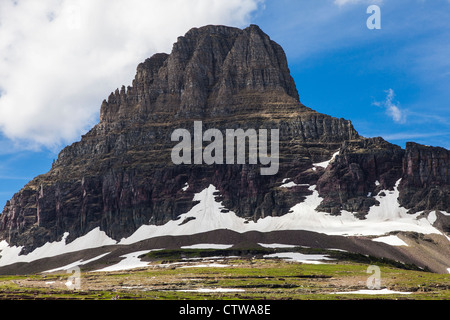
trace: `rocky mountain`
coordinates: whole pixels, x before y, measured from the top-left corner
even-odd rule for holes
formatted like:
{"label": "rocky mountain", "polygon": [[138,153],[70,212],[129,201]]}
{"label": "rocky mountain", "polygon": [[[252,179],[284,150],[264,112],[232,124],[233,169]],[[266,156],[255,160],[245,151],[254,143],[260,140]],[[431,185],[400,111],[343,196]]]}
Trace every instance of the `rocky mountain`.
{"label": "rocky mountain", "polygon": [[[220,26],[209,26],[191,29],[174,44],[170,54],[158,53],[139,64],[132,85],[115,90],[101,105],[99,122],[77,142],[63,149],[49,172],[34,178],[5,205],[0,220],[0,239],[6,240],[9,246],[21,247],[21,254],[29,253],[45,244],[63,239],[68,243],[98,228],[115,241],[129,237],[144,225],[162,226],[172,221],[190,225],[190,219],[178,220],[197,205],[195,195],[213,185],[226,213],[231,212],[248,223],[261,221],[268,217],[288,216],[295,206],[317,192],[321,200],[315,210],[338,218],[349,213],[359,220],[366,220],[371,209],[379,206],[384,193],[396,190],[399,194],[397,203],[411,215],[419,213],[425,219],[433,212],[433,225],[440,232],[450,234],[450,173],[449,150],[410,143],[403,149],[380,138],[366,138],[359,135],[349,120],[335,118],[312,110],[301,103],[283,49],[256,25],[243,29]],[[173,149],[180,140],[174,141],[172,135],[176,129],[186,129],[195,146],[196,126],[204,133],[209,129],[216,129],[226,137],[227,129],[241,130],[279,130],[279,162],[275,175],[261,175],[262,163],[250,163],[248,149],[245,163],[208,164],[188,155],[191,163],[175,164],[171,158]],[[200,136],[203,153],[208,145],[204,136]],[[288,181],[292,183],[288,188],[283,185]]]}

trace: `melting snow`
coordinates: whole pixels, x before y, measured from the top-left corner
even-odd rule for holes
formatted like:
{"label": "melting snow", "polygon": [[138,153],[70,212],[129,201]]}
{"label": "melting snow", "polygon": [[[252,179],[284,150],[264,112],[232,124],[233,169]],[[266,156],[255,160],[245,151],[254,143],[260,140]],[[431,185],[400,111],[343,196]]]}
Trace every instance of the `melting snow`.
{"label": "melting snow", "polygon": [[427,218],[430,223],[430,224],[434,224],[434,222],[435,222],[437,218],[436,213],[436,211],[433,211],[429,213]]}
{"label": "melting snow", "polygon": [[411,292],[392,291],[392,290],[387,289],[383,289],[373,290],[364,289],[362,290],[346,292],[336,292],[331,294],[365,294],[370,295],[389,294],[411,294]]}
{"label": "melting snow", "polygon": [[282,182],[283,184],[279,186],[282,188],[291,188],[297,186],[305,186],[309,187],[309,184],[297,184],[292,181],[288,182],[287,181],[291,179],[286,178],[285,179],[284,178]]}
{"label": "melting snow", "polygon": [[19,255],[23,247],[21,246],[4,246],[3,242],[2,247],[0,253],[1,256],[0,261],[0,266],[6,265],[19,262],[29,262],[44,258],[81,250],[116,244],[116,241],[110,238],[99,228],[96,228],[85,235],[69,243],[65,243],[69,234],[65,233],[62,239],[58,241],[47,243],[26,255]]}
{"label": "melting snow", "polygon": [[109,254],[109,252],[107,253],[105,253],[91,259],[85,261],[82,259],[74,262],[65,266],[60,267],[45,271],[42,273],[49,273],[57,271],[62,271],[66,270],[79,266],[84,265],[99,259]]}
{"label": "melting snow", "polygon": [[280,258],[292,260],[296,262],[299,262],[309,264],[323,264],[324,262],[320,260],[335,260],[330,258],[329,259],[326,255],[312,254],[304,254],[296,252],[284,252],[282,253],[276,253],[272,254],[264,255],[264,258]]}
{"label": "melting snow", "polygon": [[182,266],[179,268],[217,268],[228,267],[231,265],[223,264],[213,263],[210,263],[206,264],[198,264],[194,265]]}
{"label": "melting snow", "polygon": [[232,247],[234,245],[222,244],[193,244],[195,245],[186,246],[182,246],[181,249],[227,249]]}
{"label": "melting snow", "polygon": [[313,164],[313,166],[325,168],[333,161],[334,161],[335,158],[338,154],[339,156],[339,151],[335,152],[332,156],[331,159],[323,162]]}
{"label": "melting snow", "polygon": [[105,268],[93,271],[93,272],[114,271],[120,271],[133,269],[147,267],[149,263],[147,262],[142,261],[139,257],[140,256],[154,250],[147,250],[143,251],[140,251],[134,252],[120,256],[124,258],[125,258],[118,263],[114,265],[106,267]]}
{"label": "melting snow", "polygon": [[[383,236],[392,231],[412,231],[425,234],[433,233],[442,234],[439,230],[432,226],[435,214],[431,213],[427,218],[421,217],[422,211],[415,214],[408,214],[406,209],[400,206],[397,199],[399,195],[398,180],[393,191],[385,191],[385,196],[373,196],[380,204],[370,208],[365,220],[357,219],[351,212],[343,211],[339,217],[315,210],[322,200],[314,185],[308,188],[312,193],[304,201],[293,206],[288,214],[278,217],[267,216],[256,221],[251,221],[238,217],[233,211],[223,212],[224,207],[221,202],[216,201],[215,194],[218,190],[212,185],[195,195],[192,201],[199,201],[190,211],[182,215],[177,219],[160,226],[150,225],[143,225],[133,233],[130,237],[121,239],[118,243],[97,228],[70,243],[66,243],[67,232],[62,240],[46,244],[26,255],[19,255],[22,247],[10,246],[4,241],[0,242],[0,266],[6,265],[18,262],[28,262],[43,258],[85,249],[117,244],[124,245],[159,236],[189,235],[221,229],[227,229],[239,232],[256,231],[265,232],[283,230],[304,230],[323,233],[330,235],[374,235]],[[183,224],[179,223],[191,217],[195,218]],[[127,255],[125,260],[138,258]]]}
{"label": "melting snow", "polygon": [[218,288],[201,288],[197,289],[191,289],[177,290],[175,291],[188,292],[195,292],[206,293],[225,292],[242,292],[246,291],[244,289]]}
{"label": "melting snow", "polygon": [[381,242],[394,246],[408,246],[408,244],[406,243],[397,236],[393,235],[388,235],[390,236],[379,237],[372,240],[374,241]]}
{"label": "melting snow", "polygon": [[259,243],[257,244],[259,245],[266,248],[291,248],[296,247],[296,245],[282,244],[275,243],[271,244],[267,244]]}

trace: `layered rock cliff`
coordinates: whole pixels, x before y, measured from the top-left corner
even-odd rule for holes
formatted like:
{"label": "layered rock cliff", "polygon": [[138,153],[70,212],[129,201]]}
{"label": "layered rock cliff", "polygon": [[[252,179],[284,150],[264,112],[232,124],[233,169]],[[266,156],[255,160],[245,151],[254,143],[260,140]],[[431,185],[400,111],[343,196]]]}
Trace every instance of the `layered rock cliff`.
{"label": "layered rock cliff", "polygon": [[[376,201],[370,196],[382,189],[391,188],[401,178],[401,205],[414,210],[449,210],[449,163],[448,150],[411,144],[404,150],[381,139],[360,137],[349,120],[335,118],[316,112],[301,103],[282,48],[253,24],[244,30],[222,26],[208,26],[191,30],[177,40],[170,54],[156,54],[138,65],[133,85],[116,90],[101,104],[100,121],[81,140],[63,149],[49,172],[33,179],[6,204],[0,220],[0,237],[13,245],[24,246],[23,252],[27,252],[47,242],[61,239],[65,231],[69,233],[68,242],[98,227],[116,240],[130,235],[143,224],[163,224],[188,211],[193,205],[193,195],[212,183],[219,190],[225,207],[242,217],[255,220],[262,217],[282,215],[311,192],[305,185],[315,185],[324,200],[318,209],[338,215],[341,210],[347,210],[362,218]],[[193,137],[194,121],[202,121],[203,131],[214,128],[225,134],[226,129],[279,129],[280,161],[277,175],[260,175],[261,164],[174,164],[171,160],[171,152],[176,143],[172,141],[171,134],[178,128],[188,129]],[[286,177],[301,185],[288,189],[279,187]],[[338,154],[326,169],[312,165],[330,159],[338,150]],[[440,222],[443,229],[447,228],[446,222]]]}

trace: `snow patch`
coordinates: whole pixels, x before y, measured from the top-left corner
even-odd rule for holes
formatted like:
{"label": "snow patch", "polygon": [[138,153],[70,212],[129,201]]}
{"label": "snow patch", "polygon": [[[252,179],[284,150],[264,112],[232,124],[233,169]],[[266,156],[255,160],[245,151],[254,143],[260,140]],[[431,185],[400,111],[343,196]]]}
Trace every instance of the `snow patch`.
{"label": "snow patch", "polygon": [[266,248],[291,248],[296,247],[296,245],[282,244],[275,243],[269,244],[258,243],[258,245],[259,245]]}
{"label": "snow patch", "polygon": [[280,188],[290,188],[298,186],[304,186],[308,187],[311,185],[307,184],[297,184],[292,181],[286,182],[291,179],[287,178],[284,178],[282,182],[284,184],[280,185]]}
{"label": "snow patch", "polygon": [[100,269],[93,271],[94,272],[101,272],[120,271],[133,269],[138,268],[143,268],[148,266],[149,262],[144,262],[138,257],[149,252],[157,250],[161,250],[159,249],[155,249],[153,250],[147,250],[134,252],[120,256],[124,259],[119,262],[119,263]]}
{"label": "snow patch", "polygon": [[336,156],[339,155],[339,151],[335,152],[332,156],[331,159],[323,162],[313,164],[313,166],[318,167],[327,168],[328,165],[334,161]]}
{"label": "snow patch", "polygon": [[336,292],[331,294],[363,294],[370,295],[389,294],[411,294],[411,292],[407,292],[395,291],[387,289],[380,289],[376,290],[362,289],[362,290],[346,292]]}
{"label": "snow patch", "polygon": [[193,244],[195,245],[186,246],[182,246],[181,249],[228,249],[232,247],[234,245],[222,244]]}
{"label": "snow patch", "polygon": [[408,244],[406,243],[397,236],[393,235],[388,235],[390,236],[379,237],[371,240],[378,242],[382,242],[393,246],[408,246]]}
{"label": "snow patch", "polygon": [[437,219],[436,211],[433,211],[429,213],[427,218],[431,225],[433,225]]}
{"label": "snow patch", "polygon": [[[121,239],[120,244],[130,244],[153,237],[170,235],[174,236],[179,235],[189,235],[221,229],[227,229],[239,231],[245,230],[245,219],[238,217],[233,211],[225,212],[220,211],[226,208],[220,203],[216,201],[214,193],[218,191],[213,185],[194,195],[193,201],[199,201],[189,212],[180,215],[179,219],[170,221],[165,224],[160,226],[150,225],[143,225],[134,233],[130,237]],[[196,218],[180,225],[180,221],[184,221],[188,217]]]}
{"label": "snow patch", "polygon": [[197,289],[187,289],[177,290],[175,291],[186,292],[191,292],[208,293],[227,292],[243,292],[246,290],[242,289],[226,288],[201,288]]}
{"label": "snow patch", "polygon": [[321,260],[334,260],[324,255],[314,254],[304,254],[296,252],[285,252],[281,253],[277,253],[265,255],[262,257],[267,258],[279,258],[291,260],[297,262],[308,264],[323,264],[325,263]]}
{"label": "snow patch", "polygon": [[78,267],[100,259],[101,258],[109,254],[109,252],[107,253],[105,253],[98,256],[85,261],[83,259],[79,260],[67,265],[60,267],[55,268],[50,270],[45,271],[42,273],[50,273],[58,271],[64,271],[70,269],[74,267]]}
{"label": "snow patch", "polygon": [[219,268],[228,267],[231,265],[223,264],[214,263],[211,263],[207,264],[200,264],[192,265],[182,266],[179,268]]}
{"label": "snow patch", "polygon": [[6,246],[2,243],[2,248],[0,252],[1,257],[0,260],[0,266],[3,266],[19,262],[29,262],[48,257],[50,257],[86,249],[96,248],[108,245],[113,245],[117,243],[116,241],[108,237],[105,232],[101,231],[99,227],[97,227],[85,235],[76,239],[69,243],[65,243],[69,233],[65,233],[60,241],[50,242],[38,248],[26,255],[20,255],[20,253],[23,248],[22,246]]}
{"label": "snow patch", "polygon": [[195,261],[202,260],[206,261],[215,260],[222,260],[222,261],[226,259],[232,259],[239,258],[239,256],[210,256],[206,257],[199,257],[183,258],[184,261]]}

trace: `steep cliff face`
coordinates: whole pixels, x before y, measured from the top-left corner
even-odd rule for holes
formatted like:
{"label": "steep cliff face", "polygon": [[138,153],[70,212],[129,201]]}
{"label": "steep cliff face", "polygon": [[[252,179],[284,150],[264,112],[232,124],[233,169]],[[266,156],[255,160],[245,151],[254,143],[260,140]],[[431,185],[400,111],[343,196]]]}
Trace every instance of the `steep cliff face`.
{"label": "steep cliff face", "polygon": [[[242,217],[255,220],[262,217],[282,215],[312,192],[305,185],[316,185],[324,201],[319,208],[337,215],[343,208],[361,217],[377,202],[368,195],[393,186],[397,180],[402,179],[402,202],[407,208],[448,210],[448,151],[416,146],[408,147],[406,151],[379,138],[369,139],[360,137],[349,121],[318,113],[302,105],[282,48],[256,26],[240,29],[221,26],[193,28],[176,42],[170,54],[157,54],[139,64],[132,85],[115,90],[101,105],[100,120],[81,140],[63,149],[49,172],[33,179],[8,202],[1,215],[0,236],[11,244],[24,246],[24,252],[60,238],[68,231],[70,241],[98,227],[116,240],[128,236],[144,224],[163,224],[188,211],[194,205],[193,194],[212,184],[219,190],[225,207]],[[217,129],[225,135],[226,129],[279,129],[280,164],[276,175],[260,175],[261,164],[174,164],[171,159],[172,148],[177,144],[170,138],[175,129],[186,129],[194,137],[194,121],[202,121],[202,130]],[[293,188],[279,188],[286,177],[300,185]],[[313,165],[330,159],[337,150],[340,154],[325,168]]]}
{"label": "steep cliff face", "polygon": [[400,187],[402,191],[399,198],[399,202],[405,207],[414,212],[426,210],[435,210],[448,211],[450,204],[450,151],[443,148],[426,146],[411,142],[406,145],[405,154],[403,161],[403,175]]}
{"label": "steep cliff face", "polygon": [[271,111],[272,107],[269,103],[261,104],[253,99],[271,96],[274,103],[284,104],[284,109],[289,108],[295,110],[298,106],[298,93],[289,71],[284,51],[255,25],[243,30],[221,26],[209,26],[200,29],[194,28],[174,44],[171,54],[157,54],[138,65],[136,77],[131,87],[121,89],[110,95],[109,99],[102,104],[100,119],[102,123],[111,123],[126,119],[149,119],[160,122],[181,119],[208,118],[226,116],[236,116],[249,113],[251,107],[257,107],[258,112]]}

